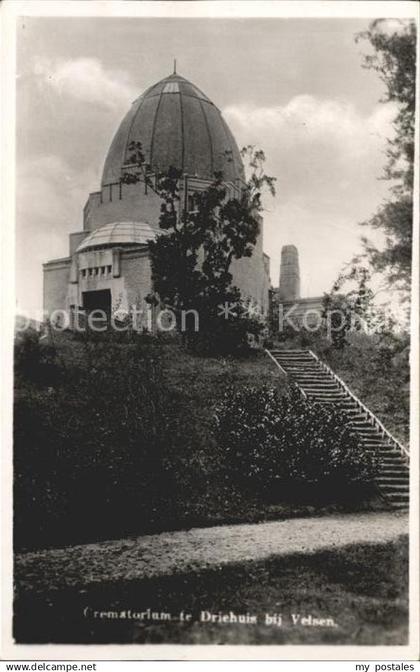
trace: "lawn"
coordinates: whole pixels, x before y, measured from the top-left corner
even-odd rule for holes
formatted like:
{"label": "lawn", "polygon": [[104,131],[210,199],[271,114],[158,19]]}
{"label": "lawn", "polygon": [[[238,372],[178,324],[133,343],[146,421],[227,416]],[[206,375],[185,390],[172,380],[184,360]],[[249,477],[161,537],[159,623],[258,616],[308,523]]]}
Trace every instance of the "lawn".
{"label": "lawn", "polygon": [[[44,592],[16,592],[14,635],[18,643],[115,643],[310,644],[400,645],[407,644],[408,607],[407,602],[408,565],[406,536],[400,536],[395,543],[355,545],[319,552],[224,566],[214,569],[139,581],[92,584],[82,589],[57,590]],[[248,620],[256,619],[256,623],[202,622],[201,612],[218,615],[248,615]],[[192,616],[189,620],[180,621],[181,611]],[[323,619],[319,625],[313,625],[315,619]],[[266,614],[271,618],[271,624],[266,622]]]}

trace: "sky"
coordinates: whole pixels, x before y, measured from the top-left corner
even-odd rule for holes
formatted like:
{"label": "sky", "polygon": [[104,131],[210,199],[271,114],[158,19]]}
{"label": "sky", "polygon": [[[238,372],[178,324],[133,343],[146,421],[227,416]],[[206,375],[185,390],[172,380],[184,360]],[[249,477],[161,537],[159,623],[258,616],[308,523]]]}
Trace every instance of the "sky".
{"label": "sky", "polygon": [[277,178],[275,199],[268,195],[264,199],[264,251],[270,256],[272,285],[278,285],[281,246],[295,243],[300,257],[302,296],[317,296],[329,290],[341,269],[360,249],[360,236],[367,233],[358,224],[370,217],[387,194],[388,184],[380,179],[385,160],[386,138],[392,136],[392,120],[397,112],[393,104],[380,102],[385,89],[375,72],[362,68],[363,54],[369,51],[367,43],[355,43],[355,35],[368,27],[367,20],[343,19],[257,19],[27,18],[18,18],[17,62],[16,281],[17,310],[33,315],[42,308],[42,262],[68,255],[68,233],[82,229],[82,210],[90,191],[97,191],[105,157],[113,136],[133,100],[147,87],[172,73],[174,57],[177,61],[177,72],[198,86],[220,108],[240,147],[253,143],[267,154],[266,173]]}

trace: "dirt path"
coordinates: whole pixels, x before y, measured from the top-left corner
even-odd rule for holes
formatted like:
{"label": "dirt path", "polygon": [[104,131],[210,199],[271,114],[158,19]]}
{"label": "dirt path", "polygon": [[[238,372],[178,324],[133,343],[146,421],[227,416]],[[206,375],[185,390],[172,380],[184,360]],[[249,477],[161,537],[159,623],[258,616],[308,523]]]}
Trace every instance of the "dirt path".
{"label": "dirt path", "polygon": [[196,569],[249,560],[262,560],[270,556],[313,552],[318,550],[343,546],[354,543],[379,543],[389,541],[408,531],[408,516],[404,513],[372,513],[345,514],[314,518],[304,518],[262,523],[192,529],[188,531],[177,531],[126,539],[33,552],[17,555],[15,567],[15,579],[22,590],[41,590],[77,586],[81,588],[93,583],[121,580],[132,580],[185,572]]}

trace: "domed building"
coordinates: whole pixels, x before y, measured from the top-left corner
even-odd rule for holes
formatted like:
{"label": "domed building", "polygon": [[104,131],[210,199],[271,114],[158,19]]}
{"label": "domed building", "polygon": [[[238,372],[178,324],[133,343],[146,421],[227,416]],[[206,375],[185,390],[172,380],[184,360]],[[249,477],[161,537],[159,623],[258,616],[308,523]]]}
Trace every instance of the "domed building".
{"label": "domed building", "polygon": [[[83,212],[83,230],[69,235],[69,257],[50,261],[44,265],[44,308],[50,316],[56,309],[69,311],[77,307],[88,311],[98,308],[111,312],[117,309],[128,311],[132,305],[143,306],[146,297],[153,291],[147,243],[161,233],[158,226],[161,201],[150,185],[157,173],[164,172],[171,166],[180,169],[183,175],[180,186],[180,208],[192,208],[192,194],[208,187],[217,171],[222,171],[230,195],[239,194],[244,182],[244,167],[235,139],[217,107],[195,85],[175,73],[146,90],[132,105],[116,132],[105,161],[100,189],[90,194]],[[252,257],[235,260],[232,265],[233,283],[241,289],[242,296],[259,305],[264,315],[268,312],[269,290],[269,259],[262,251],[263,223],[261,219],[261,231]],[[148,179],[130,183],[126,178],[135,167],[130,162],[132,142],[140,143],[145,159]]]}

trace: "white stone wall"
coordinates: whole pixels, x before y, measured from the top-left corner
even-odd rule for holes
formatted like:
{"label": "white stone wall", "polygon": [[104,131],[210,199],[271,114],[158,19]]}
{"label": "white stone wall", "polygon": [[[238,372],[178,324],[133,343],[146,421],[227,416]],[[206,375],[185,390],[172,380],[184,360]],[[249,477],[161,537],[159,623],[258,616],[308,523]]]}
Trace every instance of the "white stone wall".
{"label": "white stone wall", "polygon": [[[111,289],[113,300],[117,296],[119,304],[125,309],[140,296],[142,301],[152,291],[150,263],[147,254],[125,251],[121,254],[121,269],[118,277],[102,270],[113,264],[111,250],[89,251],[76,255],[75,250],[87,233],[108,223],[120,221],[144,221],[157,228],[161,206],[161,200],[149,186],[145,194],[145,184],[138,183],[133,185],[117,184],[104,187],[101,192],[95,192],[90,195],[84,210],[84,230],[70,235],[69,251],[73,261],[69,257],[64,265],[57,266],[55,261],[45,265],[45,308],[49,310],[58,307],[68,309],[70,305],[82,305],[82,292],[100,289]],[[268,313],[270,283],[267,262],[263,254],[263,223],[261,219],[261,230],[252,257],[232,261],[233,284],[239,288],[244,299],[249,299],[260,306],[264,315]],[[203,189],[208,186],[208,182],[189,178],[188,191]],[[183,193],[181,184],[180,203],[183,203]],[[234,195],[234,187],[232,183],[230,196]]]}
{"label": "white stone wall", "polygon": [[43,301],[44,309],[49,316],[56,310],[68,310],[68,297],[70,274],[71,258],[57,260],[44,265],[43,286]]}

